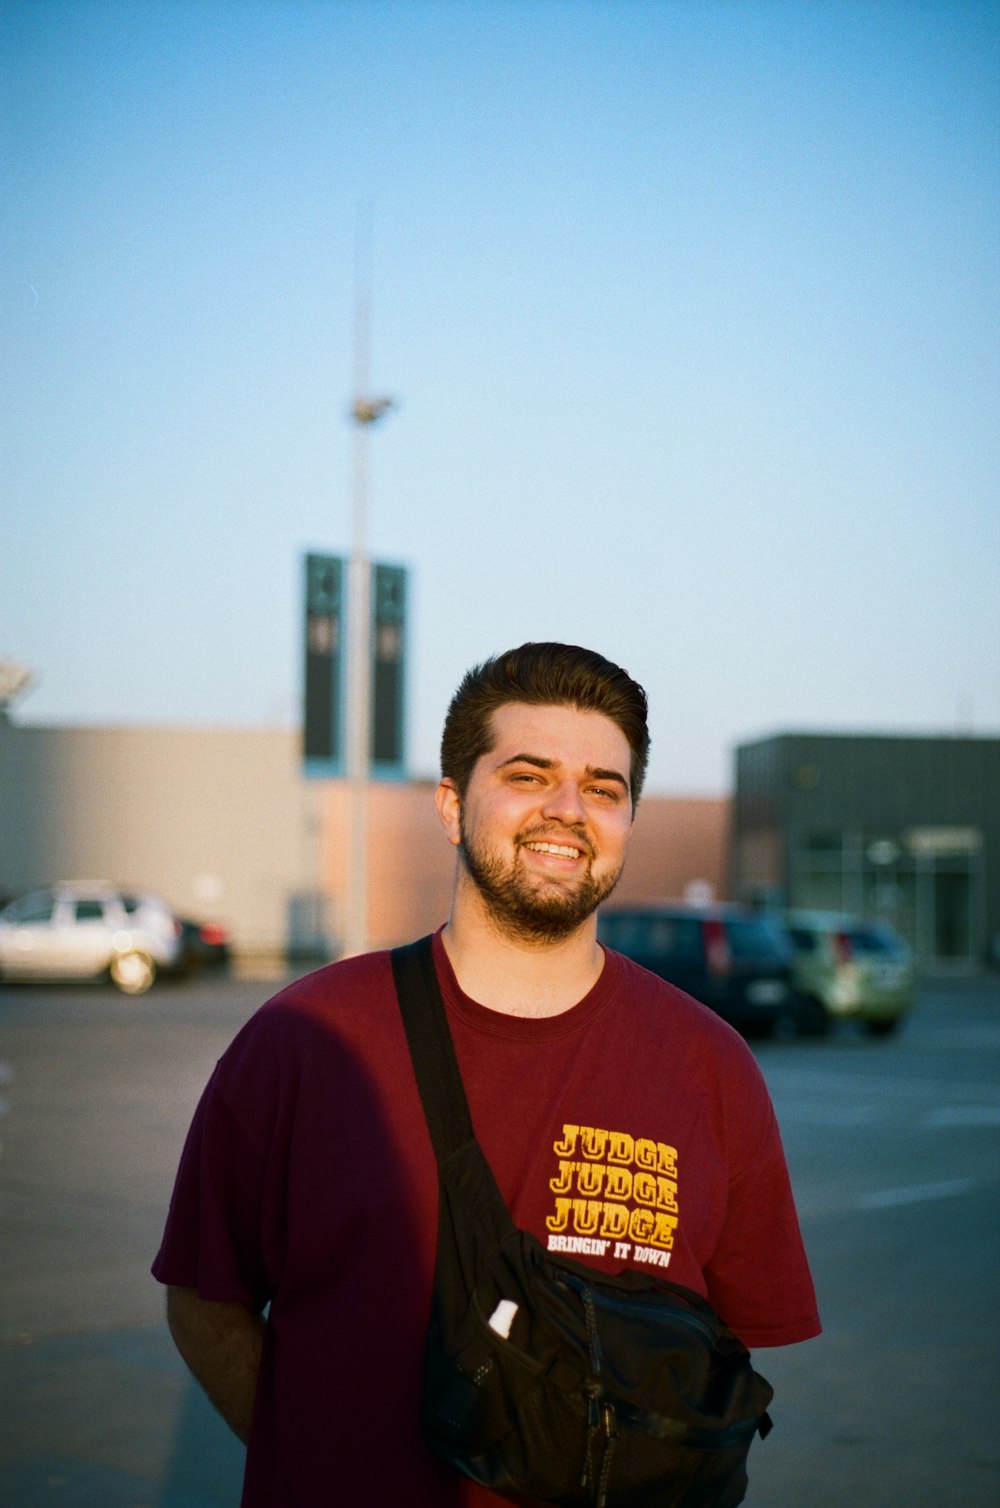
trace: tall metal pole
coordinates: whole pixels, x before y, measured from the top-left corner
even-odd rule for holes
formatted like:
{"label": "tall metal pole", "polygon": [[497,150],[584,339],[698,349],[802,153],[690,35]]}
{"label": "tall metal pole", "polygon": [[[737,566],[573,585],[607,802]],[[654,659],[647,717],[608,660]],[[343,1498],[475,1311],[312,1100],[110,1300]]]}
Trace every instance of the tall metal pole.
{"label": "tall metal pole", "polygon": [[371,235],[369,215],[359,210],[357,230],[353,417],[354,421],[352,539],[348,581],[347,770],[349,788],[348,877],[343,946],[348,955],[364,952],[368,946],[368,804],[371,758],[371,695],[372,649],[371,571],[368,541],[368,430],[391,405],[391,399],[368,397],[368,353],[369,345]]}

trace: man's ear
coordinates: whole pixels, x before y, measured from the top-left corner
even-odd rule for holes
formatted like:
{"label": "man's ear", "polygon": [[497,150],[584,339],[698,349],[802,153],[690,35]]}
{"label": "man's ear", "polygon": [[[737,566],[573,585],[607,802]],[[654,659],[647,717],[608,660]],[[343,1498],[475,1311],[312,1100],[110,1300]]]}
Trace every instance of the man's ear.
{"label": "man's ear", "polygon": [[461,842],[461,798],[453,780],[449,777],[443,777],[439,784],[435,796],[435,801],[440,819],[451,844],[457,847]]}

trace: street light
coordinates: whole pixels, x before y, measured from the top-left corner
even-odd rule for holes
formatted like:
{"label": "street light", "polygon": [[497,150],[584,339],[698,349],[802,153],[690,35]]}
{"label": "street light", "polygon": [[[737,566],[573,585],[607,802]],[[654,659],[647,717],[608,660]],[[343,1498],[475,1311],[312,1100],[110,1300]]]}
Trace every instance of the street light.
{"label": "street light", "polygon": [[352,408],[352,415],[358,424],[364,426],[374,424],[393,404],[393,399],[386,397],[374,399],[357,398]]}
{"label": "street light", "polygon": [[368,433],[393,405],[392,398],[367,395],[369,296],[364,281],[359,277],[356,308],[355,397],[350,412],[355,424],[352,545],[348,580],[347,773],[349,788],[348,879],[342,948],[349,957],[368,950],[368,788],[371,765],[371,569],[368,545]]}
{"label": "street light", "polygon": [[14,702],[35,684],[35,676],[31,669],[24,665],[13,661],[0,661],[0,722],[9,721],[9,712]]}

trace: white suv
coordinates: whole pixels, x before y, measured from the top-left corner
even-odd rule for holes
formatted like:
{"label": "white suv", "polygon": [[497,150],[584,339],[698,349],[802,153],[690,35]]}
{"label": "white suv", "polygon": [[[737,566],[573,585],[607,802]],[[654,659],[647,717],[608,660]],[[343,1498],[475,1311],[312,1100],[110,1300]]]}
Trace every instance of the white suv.
{"label": "white suv", "polygon": [[0,977],[12,980],[60,981],[109,979],[126,994],[140,995],[150,988],[158,972],[178,969],[182,956],[182,927],[162,898],[148,893],[125,892],[105,883],[75,882],[32,892],[9,903],[0,913]]}

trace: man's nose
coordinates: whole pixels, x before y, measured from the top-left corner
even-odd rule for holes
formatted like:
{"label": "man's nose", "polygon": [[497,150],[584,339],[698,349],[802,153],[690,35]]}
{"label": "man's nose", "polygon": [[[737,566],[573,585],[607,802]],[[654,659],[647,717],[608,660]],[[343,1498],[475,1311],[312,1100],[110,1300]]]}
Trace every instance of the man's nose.
{"label": "man's nose", "polygon": [[545,815],[568,825],[577,824],[585,820],[586,813],[577,783],[568,779],[554,786],[549,790],[543,809]]}

